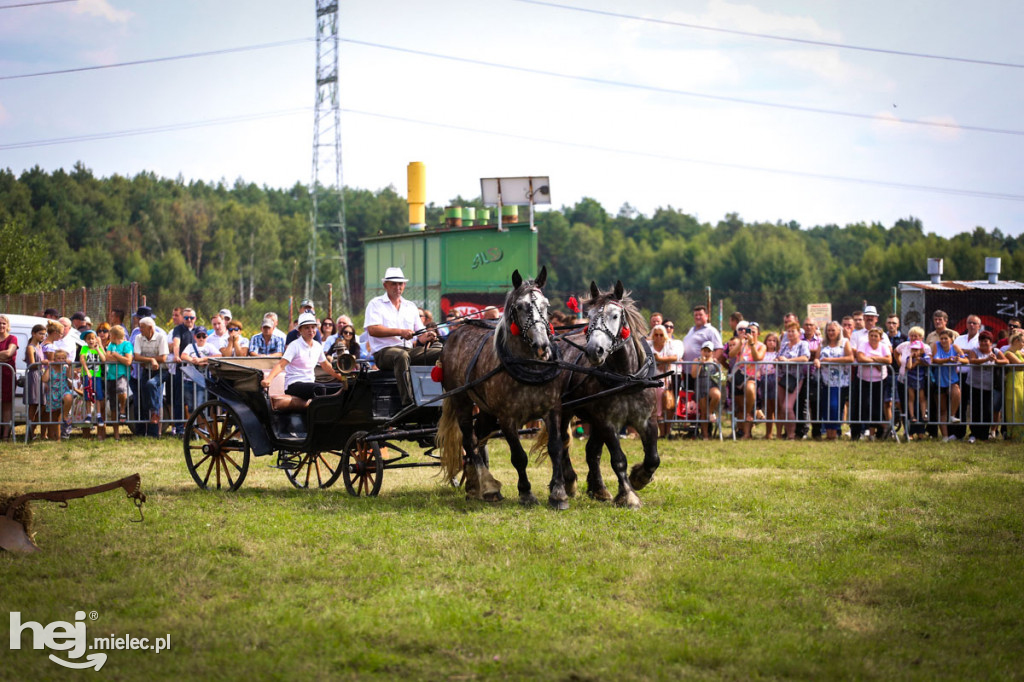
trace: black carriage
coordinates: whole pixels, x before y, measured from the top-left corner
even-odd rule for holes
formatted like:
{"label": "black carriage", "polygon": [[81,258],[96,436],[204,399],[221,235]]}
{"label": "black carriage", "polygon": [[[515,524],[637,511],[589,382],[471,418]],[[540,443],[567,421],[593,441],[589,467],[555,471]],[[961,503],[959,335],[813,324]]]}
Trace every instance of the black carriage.
{"label": "black carriage", "polygon": [[[441,393],[440,385],[431,380],[429,367],[411,368],[416,405],[402,410],[395,377],[390,371],[370,370],[364,365],[350,375],[343,387],[297,406],[286,401],[274,401],[261,384],[265,371],[278,362],[277,358],[242,360],[211,360],[207,382],[209,400],[197,407],[185,426],[184,455],[190,474],[200,488],[237,490],[245,480],[252,457],[276,456],[275,466],[283,470],[291,483],[298,488],[328,488],[341,477],[350,495],[376,495],[381,487],[384,470],[437,465],[433,443],[442,404],[430,400]],[[400,443],[412,441],[425,448],[426,461],[409,461],[412,456]]]}

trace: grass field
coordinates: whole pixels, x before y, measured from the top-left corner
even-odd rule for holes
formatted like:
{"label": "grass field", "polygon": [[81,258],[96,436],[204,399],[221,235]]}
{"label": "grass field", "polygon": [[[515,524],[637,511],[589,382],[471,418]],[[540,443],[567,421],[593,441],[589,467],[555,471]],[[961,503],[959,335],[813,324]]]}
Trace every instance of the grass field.
{"label": "grass field", "polygon": [[[4,489],[41,490],[87,486],[139,472],[149,499],[141,525],[130,502],[114,492],[71,502],[66,510],[48,502],[33,505],[39,553],[22,557],[0,552],[0,619],[20,610],[22,622],[74,621],[77,609],[98,616],[86,622],[89,636],[171,637],[169,651],[111,651],[96,679],[626,679],[1020,679],[1024,674],[1024,458],[1021,447],[1002,442],[983,445],[663,442],[663,464],[651,486],[640,493],[645,508],[631,512],[577,497],[568,512],[522,507],[510,500],[493,506],[467,502],[460,491],[438,484],[431,469],[386,472],[380,498],[350,498],[341,486],[325,492],[297,492],[267,459],[255,460],[241,492],[221,494],[197,491],[182,463],[179,441],[72,442],[68,445],[2,446],[0,480]],[[17,652],[4,645],[0,679],[45,679],[77,674],[53,664],[26,633]],[[504,448],[492,449],[495,473],[513,497],[515,478]],[[548,468],[530,469],[536,492],[545,490]],[[627,443],[630,460],[639,461],[638,443]]]}

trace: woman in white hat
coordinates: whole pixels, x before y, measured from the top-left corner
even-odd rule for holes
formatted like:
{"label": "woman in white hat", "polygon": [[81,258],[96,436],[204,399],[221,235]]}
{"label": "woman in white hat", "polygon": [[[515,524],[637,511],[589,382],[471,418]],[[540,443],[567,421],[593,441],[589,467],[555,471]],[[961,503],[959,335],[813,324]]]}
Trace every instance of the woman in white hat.
{"label": "woman in white hat", "polygon": [[316,316],[311,313],[302,313],[298,320],[299,338],[289,344],[279,362],[272,369],[269,374],[262,382],[263,387],[269,387],[274,378],[283,371],[285,372],[285,393],[306,400],[312,399],[318,393],[314,370],[317,365],[340,381],[344,381],[344,377],[335,371],[327,360],[321,343],[314,338],[319,326]]}

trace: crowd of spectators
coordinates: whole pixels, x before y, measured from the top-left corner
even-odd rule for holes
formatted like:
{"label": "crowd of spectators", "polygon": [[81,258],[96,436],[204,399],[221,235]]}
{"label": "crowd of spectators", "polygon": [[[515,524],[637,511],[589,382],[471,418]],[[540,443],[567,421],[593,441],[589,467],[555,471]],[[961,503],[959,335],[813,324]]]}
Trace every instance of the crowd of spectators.
{"label": "crowd of spectators", "polygon": [[[677,336],[675,323],[656,312],[650,316],[650,339],[659,372],[673,372],[658,392],[657,415],[660,436],[668,436],[681,424],[691,425],[695,436],[707,438],[722,427],[722,414],[731,415],[735,438],[838,439],[847,436],[855,440],[891,437],[893,428],[906,427],[906,437],[977,441],[997,437],[1024,440],[1024,332],[1019,319],[1010,320],[1005,334],[996,339],[975,314],[968,317],[963,335],[948,327],[948,314],[935,311],[931,332],[915,326],[903,333],[898,315],[891,315],[879,326],[878,310],[869,305],[819,329],[814,321],[788,313],[776,333],[736,312],[729,316],[730,336],[725,340],[702,305],[692,309],[693,323],[685,333]],[[138,434],[158,435],[165,421],[178,433],[188,413],[206,400],[205,367],[215,357],[284,357],[290,343],[299,337],[299,318],[317,322],[312,332],[331,364],[339,355],[348,355],[347,366],[375,362],[370,334],[359,334],[349,316],[316,318],[312,300],[304,300],[288,331],[279,328],[277,313],[267,312],[251,335],[229,309],[222,309],[203,326],[192,308],[174,308],[169,332],[158,325],[150,308],[141,306],[125,325],[125,312],[111,309],[107,320],[96,327],[83,312],[64,319],[47,309],[48,324],[35,326],[22,353],[27,368],[24,394],[30,423],[40,423],[44,438],[68,438],[72,429],[71,406],[82,402],[85,426],[103,439],[108,425],[117,439],[127,421]],[[0,362],[12,366],[18,349],[7,318],[0,314]],[[453,309],[439,326],[428,310],[418,310],[419,325],[443,340],[459,315]],[[9,437],[11,396],[3,394],[3,437]],[[558,326],[571,326],[572,318],[557,319]],[[78,330],[79,344],[68,332]]]}
{"label": "crowd of spectators", "polygon": [[949,315],[938,309],[931,334],[916,326],[903,333],[899,316],[891,314],[880,327],[877,308],[869,305],[838,320],[828,322],[823,330],[809,317],[801,325],[796,314],[786,313],[777,334],[735,312],[729,318],[731,337],[726,340],[711,324],[705,306],[693,308],[693,324],[681,339],[675,337],[675,323],[656,312],[650,316],[650,340],[660,371],[673,371],[659,391],[657,410],[660,435],[670,435],[674,426],[688,425],[697,438],[707,438],[723,413],[731,414],[734,438],[755,438],[755,425],[764,424],[763,438],[836,440],[847,435],[854,440],[888,439],[904,426],[908,438],[976,441],[999,437],[1024,441],[1024,332],[1018,319],[1010,320],[1001,339],[983,329],[978,315],[969,315],[963,335],[947,327]]}

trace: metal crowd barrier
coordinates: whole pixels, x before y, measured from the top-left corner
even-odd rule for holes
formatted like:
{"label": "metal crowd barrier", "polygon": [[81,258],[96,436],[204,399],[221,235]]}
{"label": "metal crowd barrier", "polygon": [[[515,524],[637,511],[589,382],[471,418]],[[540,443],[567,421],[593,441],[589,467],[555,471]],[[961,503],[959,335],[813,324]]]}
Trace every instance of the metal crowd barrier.
{"label": "metal crowd barrier", "polygon": [[[125,429],[136,435],[158,436],[169,430],[173,434],[181,433],[190,411],[206,400],[206,388],[184,375],[184,363],[162,364],[156,370],[139,363],[132,364],[121,392],[113,380],[107,379],[115,368],[125,367],[115,362],[102,363],[103,391],[102,401],[87,392],[79,363],[63,363],[68,370],[67,385],[55,390],[62,396],[52,395],[50,383],[41,380],[47,367],[56,368],[58,363],[33,363],[26,372],[22,399],[26,408],[24,438],[25,442],[41,436],[40,429],[58,429],[57,438],[64,436],[60,431],[79,429],[91,430],[101,425],[108,431]],[[38,396],[36,401],[30,402],[29,382],[38,382]],[[64,406],[63,394],[70,394],[69,406]],[[206,381],[206,368],[196,368]],[[123,400],[118,397],[118,392],[126,396]]]}
{"label": "metal crowd barrier", "polygon": [[12,401],[2,403],[2,412],[0,412],[0,433],[5,431],[11,435],[7,437],[13,438],[16,426],[14,403],[16,399],[17,383],[16,369],[7,363],[0,363],[0,396],[9,396]]}

